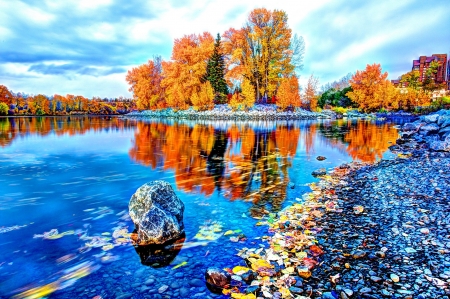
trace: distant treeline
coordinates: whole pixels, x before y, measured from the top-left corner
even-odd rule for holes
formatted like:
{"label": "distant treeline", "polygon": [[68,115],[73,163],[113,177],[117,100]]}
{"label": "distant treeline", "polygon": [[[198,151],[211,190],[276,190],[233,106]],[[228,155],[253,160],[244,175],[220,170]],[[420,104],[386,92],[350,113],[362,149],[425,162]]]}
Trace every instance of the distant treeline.
{"label": "distant treeline", "polygon": [[52,96],[47,96],[42,94],[34,95],[27,95],[19,93],[16,94],[12,92],[4,85],[0,85],[0,115],[20,116],[23,115],[54,115],[99,114],[106,115],[125,114],[136,108],[134,100],[121,97],[113,99],[95,97],[89,99],[79,95],[71,95],[69,94],[65,96],[56,94]]}

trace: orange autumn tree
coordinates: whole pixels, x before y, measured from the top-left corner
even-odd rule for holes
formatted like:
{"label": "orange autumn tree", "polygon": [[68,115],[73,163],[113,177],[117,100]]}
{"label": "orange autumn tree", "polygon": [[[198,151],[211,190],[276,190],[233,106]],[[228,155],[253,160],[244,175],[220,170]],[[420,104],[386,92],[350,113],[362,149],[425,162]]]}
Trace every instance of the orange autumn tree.
{"label": "orange autumn tree", "polygon": [[246,25],[241,30],[230,29],[224,33],[223,46],[227,61],[227,65],[230,69],[226,76],[228,80],[238,80],[242,77],[248,80],[255,90],[256,96],[257,100],[263,95],[271,96],[279,85],[281,78],[291,74],[294,70],[294,66],[291,61],[293,52],[290,48],[291,37],[292,33],[287,24],[287,14],[281,10],[268,10],[264,8],[258,8],[250,12]]}
{"label": "orange autumn tree", "polygon": [[198,35],[192,34],[175,40],[172,53],[171,62],[162,62],[163,79],[161,83],[162,87],[166,89],[166,101],[169,106],[176,109],[187,109],[192,102],[192,97],[194,93],[199,93],[202,88],[202,79],[206,72],[207,62],[213,51],[214,45],[214,39],[210,33],[206,32]]}
{"label": "orange autumn tree", "polygon": [[312,74],[311,74],[308,80],[307,84],[303,98],[303,102],[304,108],[308,109],[311,111],[316,111],[317,107],[318,97],[317,93],[318,91],[319,79]]}
{"label": "orange autumn tree", "polygon": [[289,107],[301,107],[301,101],[299,93],[299,87],[298,78],[294,75],[288,78],[283,78],[279,87],[277,91],[276,104],[280,109],[284,110]]}
{"label": "orange autumn tree", "polygon": [[381,64],[373,64],[371,65],[367,65],[365,70],[361,71],[358,70],[351,78],[350,83],[353,90],[345,95],[350,98],[354,102],[358,104],[359,108],[366,112],[371,112],[376,111],[382,108],[387,108],[390,106],[398,106],[398,104],[391,102],[396,99],[393,95],[392,83],[387,80],[388,72],[382,73]]}
{"label": "orange autumn tree", "polygon": [[134,68],[128,71],[126,78],[127,82],[131,85],[129,91],[133,92],[133,97],[136,101],[137,108],[140,110],[150,109],[151,110],[164,108],[166,105],[165,101],[164,90],[161,86],[162,76],[162,61],[160,56],[156,56],[153,60],[149,60],[147,63]]}
{"label": "orange autumn tree", "polygon": [[6,86],[2,85],[0,85],[0,102],[2,102],[8,105],[12,104],[14,102],[14,98],[13,96]]}

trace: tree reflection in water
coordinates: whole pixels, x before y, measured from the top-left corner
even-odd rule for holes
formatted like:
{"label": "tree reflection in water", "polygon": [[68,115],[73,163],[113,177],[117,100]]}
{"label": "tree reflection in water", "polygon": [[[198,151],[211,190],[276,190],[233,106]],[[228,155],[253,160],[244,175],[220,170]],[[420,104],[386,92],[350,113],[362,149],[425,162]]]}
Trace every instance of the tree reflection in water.
{"label": "tree reflection in water", "polygon": [[308,122],[257,122],[253,123],[215,122],[208,123],[172,122],[138,122],[133,145],[129,152],[131,158],[140,163],[150,166],[154,169],[158,167],[175,172],[175,179],[177,187],[187,192],[195,192],[210,196],[216,191],[231,200],[243,200],[252,201],[251,216],[260,217],[269,212],[278,211],[286,197],[286,189],[289,182],[288,171],[292,164],[292,160],[296,153],[298,144],[303,144],[308,156],[313,153],[317,140],[321,140],[320,146],[327,146],[339,149],[348,154],[355,160],[370,162],[380,159],[390,144],[396,141],[398,134],[392,124],[384,123],[379,124],[369,121],[340,121]]}

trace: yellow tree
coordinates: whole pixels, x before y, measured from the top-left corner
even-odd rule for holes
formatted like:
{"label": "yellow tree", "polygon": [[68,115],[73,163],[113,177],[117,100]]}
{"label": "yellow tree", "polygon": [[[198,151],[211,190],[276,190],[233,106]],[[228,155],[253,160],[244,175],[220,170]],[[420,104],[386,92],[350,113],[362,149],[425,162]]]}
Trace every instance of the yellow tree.
{"label": "yellow tree", "polygon": [[255,99],[255,92],[253,87],[249,80],[245,79],[244,79],[241,86],[242,92],[238,92],[234,93],[231,99],[229,104],[233,109],[234,110],[247,110],[254,105]]}
{"label": "yellow tree", "polygon": [[291,30],[287,24],[287,15],[284,11],[278,10],[268,10],[264,8],[253,9],[249,16],[246,24],[241,30],[231,29],[224,33],[224,53],[226,54],[227,64],[230,69],[227,75],[229,80],[238,80],[242,76],[250,82],[256,93],[256,98],[259,99],[261,95],[270,95],[274,93],[282,77],[290,75],[294,71],[294,66],[291,62],[293,52],[290,48],[291,34]]}
{"label": "yellow tree", "polygon": [[126,78],[127,82],[131,85],[129,91],[133,92],[133,97],[136,101],[137,108],[140,110],[152,109],[151,110],[163,108],[166,106],[164,92],[164,90],[161,85],[162,79],[162,60],[160,56],[156,56],[153,60],[149,60],[147,63],[134,68],[128,71]]}
{"label": "yellow tree", "polygon": [[312,74],[311,74],[308,80],[305,90],[303,98],[303,104],[305,108],[310,110],[312,111],[316,111],[317,107],[318,97],[317,93],[318,91],[319,79]]}
{"label": "yellow tree", "polygon": [[284,110],[289,107],[301,107],[301,101],[299,93],[299,88],[298,79],[296,76],[292,76],[288,78],[283,78],[279,87],[277,91],[276,104],[280,109]]}
{"label": "yellow tree", "polygon": [[382,86],[387,86],[387,80],[388,72],[382,73],[381,64],[374,64],[370,65],[367,65],[365,70],[361,71],[358,70],[352,77],[350,81],[350,84],[353,90],[347,93],[346,96],[350,98],[354,102],[358,104],[359,108],[366,112],[375,111],[383,107],[384,101],[380,93],[383,93]]}
{"label": "yellow tree", "polygon": [[166,101],[169,106],[178,109],[186,109],[191,103],[191,98],[194,93],[200,92],[203,78],[206,72],[207,62],[213,51],[214,45],[214,39],[210,33],[206,32],[200,35],[187,35],[181,38],[175,40],[172,53],[171,62],[162,62],[163,79],[161,84],[166,90]]}
{"label": "yellow tree", "polygon": [[213,108],[214,106],[214,91],[209,81],[204,82],[206,83],[201,84],[199,92],[194,92],[191,97],[191,101],[193,105],[194,109],[202,111],[203,110],[209,110]]}

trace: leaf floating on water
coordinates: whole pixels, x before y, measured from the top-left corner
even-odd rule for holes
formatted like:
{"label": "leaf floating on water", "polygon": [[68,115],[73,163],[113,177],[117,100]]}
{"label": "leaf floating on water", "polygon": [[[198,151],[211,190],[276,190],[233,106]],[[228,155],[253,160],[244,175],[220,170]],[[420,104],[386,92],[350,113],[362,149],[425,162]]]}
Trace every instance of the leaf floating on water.
{"label": "leaf floating on water", "polygon": [[181,262],[180,264],[176,265],[171,269],[173,270],[179,268],[188,264],[188,262],[186,261]]}
{"label": "leaf floating on water", "polygon": [[21,228],[28,226],[26,225],[21,225],[23,226],[15,225],[14,226],[6,227],[1,227],[0,230],[0,234],[3,233],[4,233],[20,229]]}
{"label": "leaf floating on water", "polygon": [[114,245],[110,244],[108,244],[104,246],[103,245],[102,250],[106,251],[110,250],[114,248]]}
{"label": "leaf floating on water", "polygon": [[232,270],[233,274],[240,275],[241,275],[249,271],[250,269],[246,267],[240,266],[235,266]]}
{"label": "leaf floating on water", "polygon": [[357,215],[361,214],[364,210],[364,207],[359,205],[358,206],[354,206],[353,209],[354,213]]}
{"label": "leaf floating on water", "polygon": [[230,235],[234,233],[232,230],[229,230],[225,232],[224,235],[225,236]]}
{"label": "leaf floating on water", "polygon": [[311,245],[309,249],[312,255],[315,256],[319,256],[324,254],[324,252],[321,248],[316,245]]}

